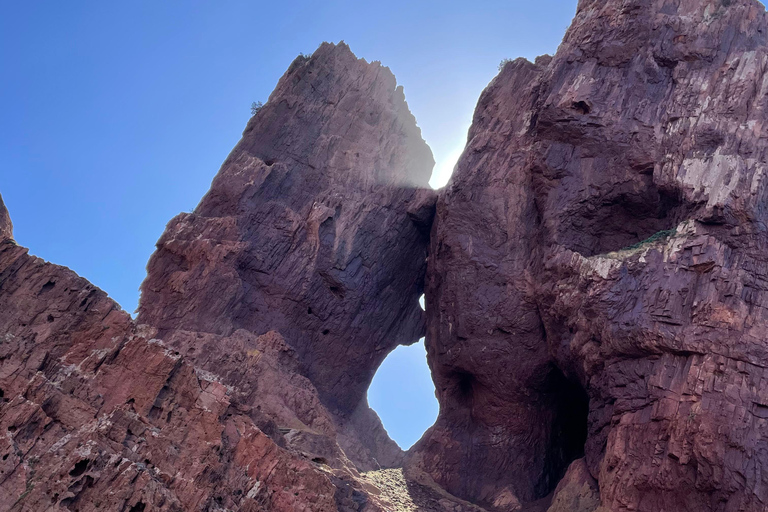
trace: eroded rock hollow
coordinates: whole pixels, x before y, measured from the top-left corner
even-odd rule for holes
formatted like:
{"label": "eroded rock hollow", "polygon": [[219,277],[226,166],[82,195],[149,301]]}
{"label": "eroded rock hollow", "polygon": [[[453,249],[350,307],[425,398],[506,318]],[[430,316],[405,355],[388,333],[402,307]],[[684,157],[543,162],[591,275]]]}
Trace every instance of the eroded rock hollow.
{"label": "eroded rock hollow", "polygon": [[[324,44],[310,57],[298,57],[247,127],[197,208],[170,221],[148,266],[136,321],[99,290],[70,271],[31,256],[14,241],[10,216],[0,201],[0,510],[223,511],[640,512],[759,512],[767,510],[768,362],[766,191],[768,29],[765,8],[754,0],[583,0],[556,55],[508,62],[480,97],[464,153],[448,186],[437,194],[427,187],[433,160],[394,77],[385,66],[357,59],[345,45]],[[390,350],[424,336],[441,411],[436,424],[405,454],[390,439],[364,397],[373,374]],[[417,304],[426,292],[426,314]]]}

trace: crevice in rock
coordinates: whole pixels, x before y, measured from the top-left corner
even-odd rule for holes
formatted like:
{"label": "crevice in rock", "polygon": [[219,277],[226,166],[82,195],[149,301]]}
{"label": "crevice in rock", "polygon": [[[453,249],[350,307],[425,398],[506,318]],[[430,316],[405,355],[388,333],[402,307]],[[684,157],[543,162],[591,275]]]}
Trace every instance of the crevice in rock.
{"label": "crevice in rock", "polygon": [[90,464],[90,460],[84,459],[77,462],[74,467],[68,474],[73,477],[78,477],[82,475],[87,469],[89,464]]}
{"label": "crevice in rock", "polygon": [[131,507],[129,512],[144,512],[146,505],[142,502],[140,501]]}
{"label": "crevice in rock", "polygon": [[546,456],[546,464],[541,477],[536,486],[536,494],[541,497],[546,496],[553,491],[564,475],[571,462],[584,456],[588,428],[587,424],[589,407],[589,397],[585,390],[579,382],[568,378],[557,366],[552,365],[545,384],[547,394],[552,397],[553,417],[550,433],[550,440]]}
{"label": "crevice in rock", "polygon": [[42,287],[39,293],[40,294],[42,294],[49,291],[54,288],[56,283],[54,281],[48,280]]}
{"label": "crevice in rock", "polygon": [[476,378],[472,373],[460,370],[454,372],[449,380],[454,383],[452,393],[458,404],[467,408],[471,408],[474,396],[476,382]]}
{"label": "crevice in rock", "polygon": [[583,115],[587,115],[591,112],[591,108],[586,101],[577,101],[572,103],[572,107],[573,109]]}

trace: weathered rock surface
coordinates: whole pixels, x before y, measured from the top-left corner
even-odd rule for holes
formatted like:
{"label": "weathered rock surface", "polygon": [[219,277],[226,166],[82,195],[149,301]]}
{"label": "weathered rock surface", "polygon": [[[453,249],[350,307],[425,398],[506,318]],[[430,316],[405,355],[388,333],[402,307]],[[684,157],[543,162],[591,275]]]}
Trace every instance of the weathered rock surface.
{"label": "weathered rock surface", "polygon": [[571,463],[566,473],[555,489],[551,505],[546,512],[593,512],[600,506],[600,496],[596,480],[591,475],[584,459],[582,458]]}
{"label": "weathered rock surface", "polygon": [[766,196],[768,23],[763,5],[751,0],[580,0],[574,22],[555,56],[508,63],[481,96],[465,151],[449,186],[439,197],[432,237],[426,292],[428,317],[427,348],[441,406],[438,421],[415,448],[418,465],[451,493],[496,510],[526,509],[549,499],[571,462],[583,456],[599,488],[601,511],[762,511],[768,509],[767,319]]}
{"label": "weathered rock surface", "polygon": [[13,238],[13,227],[9,213],[4,203],[1,194],[0,196],[0,240],[9,238]]}
{"label": "weathered rock surface", "polygon": [[[291,511],[382,510],[364,492],[354,469],[333,468],[294,449],[268,417],[235,400],[231,389],[217,377],[196,368],[154,336],[154,329],[139,326],[101,291],[67,269],[43,262],[9,240],[0,243],[0,352],[0,432],[0,510],[70,510],[175,511],[206,510]],[[279,365],[264,350],[264,365]]]}
{"label": "weathered rock surface", "polygon": [[[284,512],[346,511],[377,512],[395,509],[374,480],[361,477],[330,437],[300,429],[280,429],[272,418],[280,418],[280,411],[260,410],[238,401],[239,393],[220,378],[200,368],[156,337],[154,327],[136,325],[106,294],[67,269],[41,261],[10,240],[0,241],[0,433],[0,510],[25,511],[56,510],[87,511],[163,511],[224,510]],[[256,346],[248,367],[276,387],[293,387],[297,401],[313,388],[296,373],[285,345],[273,332],[252,343]],[[419,509],[432,512],[475,512],[475,508],[437,489],[413,481],[399,490],[426,505]],[[227,349],[249,335],[239,331],[221,345]]]}

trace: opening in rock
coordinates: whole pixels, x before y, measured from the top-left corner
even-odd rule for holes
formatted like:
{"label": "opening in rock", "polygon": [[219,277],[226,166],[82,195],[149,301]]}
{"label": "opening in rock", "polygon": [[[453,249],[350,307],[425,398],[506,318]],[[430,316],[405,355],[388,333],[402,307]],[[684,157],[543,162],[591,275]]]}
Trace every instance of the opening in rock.
{"label": "opening in rock", "polygon": [[435,156],[436,161],[429,184],[434,189],[438,189],[446,185],[453,173],[466,144],[466,139],[471,119],[471,110],[470,115],[466,121],[466,125],[457,131],[460,135],[452,145],[444,145],[432,146]]}
{"label": "opening in rock", "polygon": [[578,112],[583,115],[589,114],[591,110],[591,109],[587,102],[583,101],[576,101],[578,102],[573,102],[572,107],[572,108]]}
{"label": "opening in rock", "polygon": [[47,281],[43,286],[41,289],[40,294],[49,291],[54,288],[56,283],[53,281]]}
{"label": "opening in rock", "polygon": [[411,447],[435,421],[438,413],[438,403],[435,396],[435,389],[427,363],[424,339],[413,345],[397,347],[380,366],[368,390],[368,403],[376,411],[389,435],[403,450]]}
{"label": "opening in rock", "polygon": [[89,464],[90,464],[90,460],[84,459],[76,463],[73,469],[69,473],[70,476],[77,477],[81,475],[86,471]]}
{"label": "opening in rock", "polygon": [[579,383],[566,377],[559,368],[552,366],[546,384],[546,394],[552,397],[553,415],[553,420],[545,470],[537,486],[536,493],[543,497],[552,491],[563,476],[571,462],[584,456],[584,450],[588,432],[588,423],[589,399],[587,393]]}

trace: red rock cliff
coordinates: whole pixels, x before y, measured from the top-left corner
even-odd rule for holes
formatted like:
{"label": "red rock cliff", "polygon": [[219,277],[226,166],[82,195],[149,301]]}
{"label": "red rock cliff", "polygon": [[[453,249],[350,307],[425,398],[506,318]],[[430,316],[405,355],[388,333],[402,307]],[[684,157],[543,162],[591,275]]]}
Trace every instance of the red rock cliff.
{"label": "red rock cliff", "polygon": [[[556,56],[508,63],[484,92],[476,110],[467,146],[450,185],[440,194],[432,235],[427,284],[427,348],[441,406],[439,419],[414,450],[413,460],[452,493],[498,511],[545,505],[571,462],[585,456],[592,495],[599,485],[600,510],[685,511],[766,510],[766,390],[768,318],[761,303],[768,297],[762,276],[766,271],[766,113],[768,25],[764,6],[750,0],[716,1],[678,0],[582,1]],[[560,485],[555,501],[569,492]]]}
{"label": "red rock cliff", "polygon": [[[234,401],[229,388],[217,377],[195,368],[153,335],[152,329],[135,327],[130,317],[102,292],[67,269],[44,262],[9,240],[0,242],[0,426],[3,436],[0,442],[0,510],[34,511],[45,510],[175,511],[227,509],[258,511],[335,511],[360,501],[351,473],[342,469],[325,473],[297,451],[289,448],[275,425],[256,411]],[[370,510],[380,510],[372,502]]]}
{"label": "red rock cliff", "polygon": [[[583,0],[556,56],[508,62],[479,99],[467,146],[451,182],[436,201],[426,186],[433,160],[389,70],[354,58],[346,46],[323,44],[313,56],[296,60],[248,127],[195,212],[171,220],[149,265],[136,323],[99,289],[69,271],[33,257],[11,240],[10,220],[0,199],[0,460],[0,510],[155,511],[199,510],[373,512],[388,510],[527,512],[761,512],[768,509],[768,373],[766,154],[768,24],[764,7],[753,0]],[[427,296],[427,353],[441,405],[438,420],[406,457],[404,470],[358,471],[401,464],[403,457],[366,404],[365,393],[375,368],[396,345],[414,342],[425,330],[425,317],[416,304],[423,287]]]}
{"label": "red rock cliff", "polygon": [[[0,510],[143,511],[336,511],[383,512],[412,491],[422,510],[468,512],[480,510],[439,490],[427,476],[406,485],[398,469],[362,477],[358,470],[398,465],[403,457],[365,401],[365,392],[377,365],[397,344],[414,342],[423,334],[424,320],[417,299],[422,292],[429,229],[436,196],[425,187],[433,161],[392,74],[385,68],[356,59],[345,45],[323,44],[312,57],[297,58],[263,109],[250,120],[243,138],[223,166],[210,191],[193,214],[182,214],[170,223],[150,263],[137,323],[98,289],[69,270],[37,259],[10,239],[10,222],[4,207],[0,211],[0,463]],[[402,483],[391,492],[383,492],[391,481]]]}

